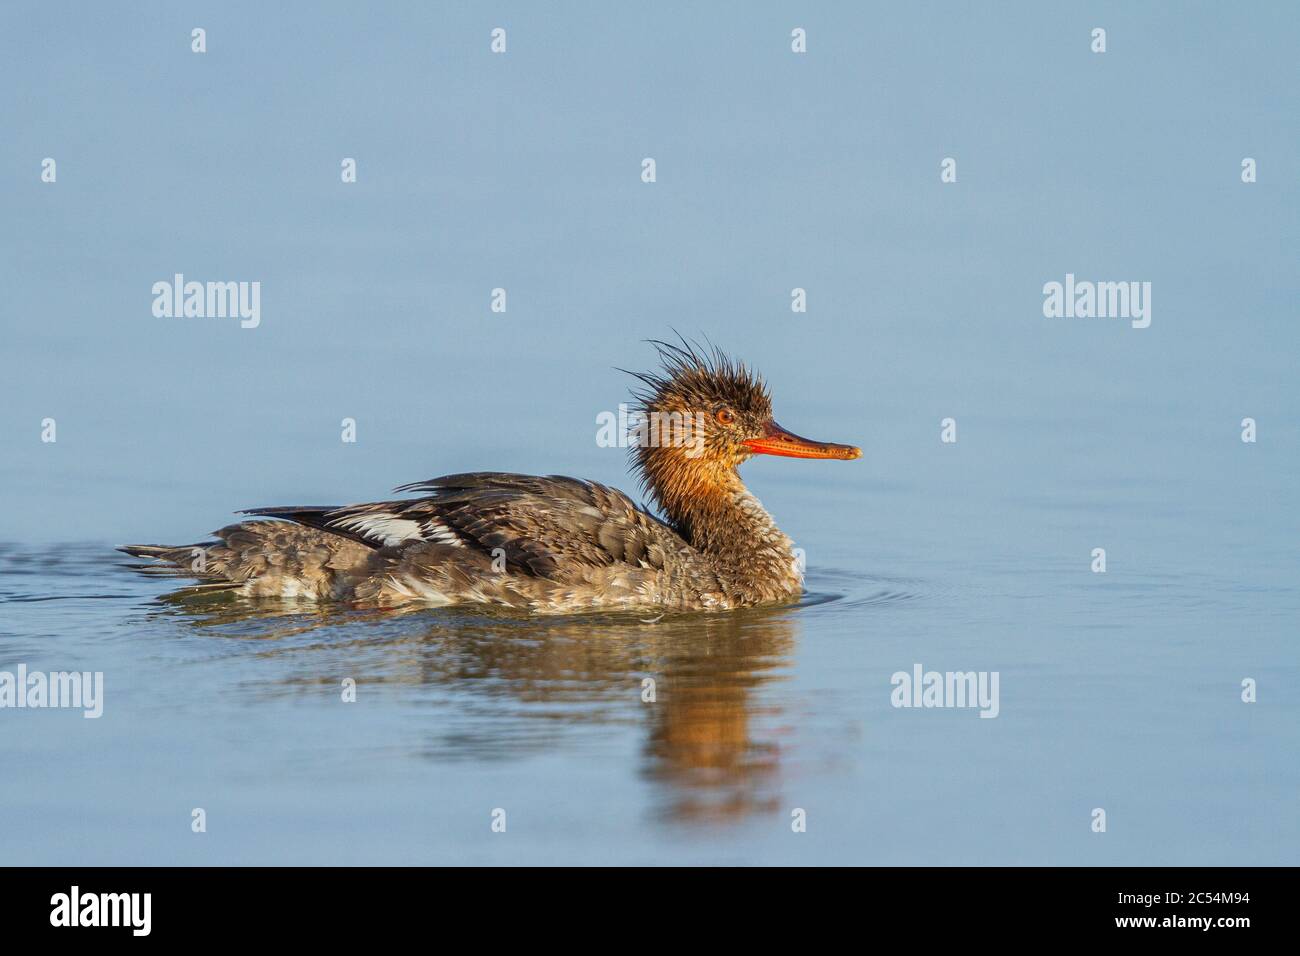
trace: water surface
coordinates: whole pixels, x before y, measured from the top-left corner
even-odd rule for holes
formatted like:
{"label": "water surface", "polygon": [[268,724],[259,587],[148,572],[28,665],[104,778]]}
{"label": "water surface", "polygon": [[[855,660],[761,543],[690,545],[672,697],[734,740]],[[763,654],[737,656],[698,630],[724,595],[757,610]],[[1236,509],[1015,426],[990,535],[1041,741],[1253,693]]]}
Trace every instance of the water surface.
{"label": "water surface", "polygon": [[[6,711],[0,749],[10,773],[0,788],[6,858],[14,862],[268,862],[1267,863],[1295,861],[1297,601],[1289,543],[1231,507],[1190,510],[1137,483],[1123,506],[1089,505],[1088,482],[1064,483],[1050,501],[1007,492],[944,494],[945,478],[917,488],[870,487],[872,504],[858,506],[820,465],[817,476],[772,491],[798,497],[809,555],[808,597],[798,606],[709,615],[628,614],[530,618],[465,608],[393,612],[256,604],[223,596],[177,602],[161,598],[166,582],[134,576],[104,545],[6,546],[0,556],[0,666],[105,671],[105,716],[90,721],[71,711]],[[1000,715],[982,720],[975,711],[891,707],[891,675],[919,663],[928,669],[999,671]],[[1105,575],[1090,571],[1100,525],[1111,555]],[[189,832],[192,808],[206,809],[208,833]],[[1240,680],[1257,680],[1260,702],[1242,703]],[[1108,811],[1106,834],[1089,829],[1094,807]],[[491,813],[506,810],[507,832],[492,833]],[[356,702],[342,701],[344,679],[356,681]],[[795,810],[806,812],[807,833],[790,828]],[[643,700],[645,678],[654,679],[654,702]]]}

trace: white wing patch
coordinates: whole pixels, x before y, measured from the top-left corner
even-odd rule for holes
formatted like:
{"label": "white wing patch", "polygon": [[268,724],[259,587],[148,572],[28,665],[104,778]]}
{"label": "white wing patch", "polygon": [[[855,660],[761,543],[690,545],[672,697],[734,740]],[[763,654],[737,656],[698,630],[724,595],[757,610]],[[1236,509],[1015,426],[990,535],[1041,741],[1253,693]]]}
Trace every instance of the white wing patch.
{"label": "white wing patch", "polygon": [[425,523],[423,527],[423,536],[424,540],[436,543],[458,547],[464,547],[464,543],[454,531],[441,524]]}
{"label": "white wing patch", "polygon": [[330,522],[331,526],[358,534],[369,540],[379,542],[382,546],[389,547],[407,541],[423,541],[464,548],[463,543],[453,530],[429,519],[417,520],[386,512],[364,512],[342,516]]}
{"label": "white wing patch", "polygon": [[336,527],[357,533],[367,538],[379,541],[385,546],[392,546],[403,541],[421,538],[419,522],[386,513],[368,513],[344,517],[330,523]]}

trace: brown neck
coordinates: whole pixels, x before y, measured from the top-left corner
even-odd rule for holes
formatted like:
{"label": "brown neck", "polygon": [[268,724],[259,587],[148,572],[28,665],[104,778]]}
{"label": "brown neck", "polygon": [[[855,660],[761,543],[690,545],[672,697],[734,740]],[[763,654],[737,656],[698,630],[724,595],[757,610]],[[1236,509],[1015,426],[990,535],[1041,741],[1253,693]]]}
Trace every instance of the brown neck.
{"label": "brown neck", "polygon": [[730,561],[748,559],[757,549],[771,545],[778,536],[782,542],[788,541],[777,529],[771,517],[748,491],[732,465],[707,461],[683,463],[684,459],[666,456],[647,456],[640,461],[647,485],[672,526],[694,547],[712,556]]}
{"label": "brown neck", "polygon": [[733,466],[720,463],[693,462],[687,467],[661,455],[645,456],[643,452],[637,460],[647,485],[675,530],[706,559],[712,569],[714,585],[731,599],[748,604],[789,599],[802,591],[802,573],[795,558],[793,542],[777,528],[774,521],[741,481]]}

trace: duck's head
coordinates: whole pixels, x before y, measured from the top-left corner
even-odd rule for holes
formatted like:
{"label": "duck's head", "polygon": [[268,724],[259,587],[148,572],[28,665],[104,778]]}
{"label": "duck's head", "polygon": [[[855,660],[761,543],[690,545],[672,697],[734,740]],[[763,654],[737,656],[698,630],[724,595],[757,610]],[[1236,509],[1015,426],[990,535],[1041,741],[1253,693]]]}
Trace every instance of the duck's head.
{"label": "duck's head", "polygon": [[680,345],[654,341],[663,366],[659,372],[633,373],[646,387],[633,392],[638,401],[638,430],[632,441],[633,462],[648,489],[670,514],[681,509],[685,499],[702,498],[735,486],[735,467],[757,454],[765,454],[796,458],[850,460],[862,457],[859,447],[810,440],[789,432],[774,421],[770,393],[760,377],[741,363],[730,360],[716,348],[706,351],[683,340]]}

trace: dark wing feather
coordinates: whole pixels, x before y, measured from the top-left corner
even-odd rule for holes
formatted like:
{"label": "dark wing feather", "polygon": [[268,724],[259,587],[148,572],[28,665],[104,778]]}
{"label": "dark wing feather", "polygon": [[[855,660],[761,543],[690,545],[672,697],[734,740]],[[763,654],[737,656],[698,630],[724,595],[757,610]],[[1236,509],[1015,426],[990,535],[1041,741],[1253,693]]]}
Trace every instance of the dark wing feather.
{"label": "dark wing feather", "polygon": [[333,508],[263,508],[246,513],[294,521],[346,536],[378,548],[419,540],[474,549],[492,557],[503,556],[507,570],[560,581],[585,569],[623,563],[635,567],[662,568],[666,555],[689,547],[674,531],[616,490],[600,484],[561,476],[534,476],[485,472],[446,476],[399,487],[397,492],[425,492],[424,497]]}

